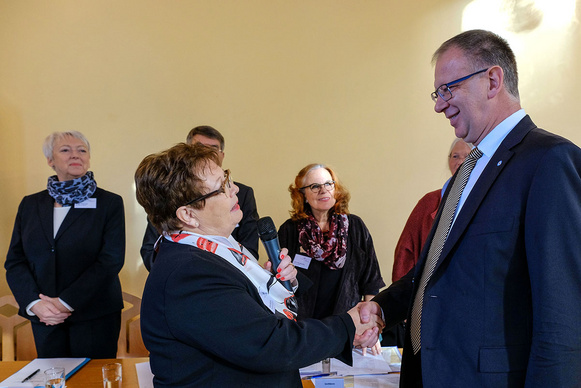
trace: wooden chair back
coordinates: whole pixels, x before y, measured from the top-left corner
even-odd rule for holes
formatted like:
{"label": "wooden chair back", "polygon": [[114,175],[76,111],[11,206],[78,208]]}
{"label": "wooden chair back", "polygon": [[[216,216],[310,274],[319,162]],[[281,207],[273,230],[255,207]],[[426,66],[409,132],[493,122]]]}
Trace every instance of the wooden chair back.
{"label": "wooden chair back", "polygon": [[18,315],[18,306],[13,295],[0,296],[0,327],[2,331],[2,352],[1,357],[2,361],[28,360],[32,360],[37,357],[30,321],[27,319]]}

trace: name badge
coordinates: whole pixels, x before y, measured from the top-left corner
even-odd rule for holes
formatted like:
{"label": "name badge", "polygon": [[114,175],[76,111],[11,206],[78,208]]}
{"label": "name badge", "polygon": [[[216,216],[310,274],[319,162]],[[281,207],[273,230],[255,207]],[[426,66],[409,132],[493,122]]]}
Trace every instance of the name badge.
{"label": "name badge", "polygon": [[318,378],[311,381],[313,381],[314,382],[315,388],[344,388],[344,380],[340,378]]}
{"label": "name badge", "polygon": [[293,264],[294,266],[299,268],[308,269],[310,265],[310,263],[312,259],[308,256],[300,254],[296,254],[293,260]]}
{"label": "name badge", "polygon": [[92,209],[97,208],[97,199],[95,198],[88,198],[88,199],[80,203],[75,204],[74,206],[75,208],[84,209]]}

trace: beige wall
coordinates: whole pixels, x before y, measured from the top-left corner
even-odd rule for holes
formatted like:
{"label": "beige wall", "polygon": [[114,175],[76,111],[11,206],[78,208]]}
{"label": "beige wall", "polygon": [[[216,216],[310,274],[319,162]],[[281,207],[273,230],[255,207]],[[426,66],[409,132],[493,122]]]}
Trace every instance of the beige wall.
{"label": "beige wall", "polygon": [[[434,88],[430,56],[441,42],[465,28],[467,21],[480,1],[422,0],[407,2],[383,0],[251,1],[75,0],[44,1],[0,0],[0,253],[7,251],[17,206],[23,196],[43,189],[51,172],[42,155],[41,143],[51,131],[76,129],[82,131],[92,143],[92,168],[99,186],[124,196],[128,239],[126,262],[121,274],[124,290],[140,295],[147,273],[140,262],[139,249],[145,225],[145,213],[135,201],[132,176],[142,157],[184,140],[188,129],[204,123],[220,129],[227,139],[225,166],[232,169],[235,179],[254,187],[260,214],[271,215],[278,225],[288,217],[289,202],[288,185],[300,168],[311,161],[332,165],[352,193],[351,211],[364,219],[374,238],[384,277],[389,284],[395,243],[411,209],[425,192],[438,188],[448,178],[445,156],[454,133],[445,119],[435,114],[429,94]],[[497,15],[479,15],[476,26],[504,31],[516,51],[520,66],[522,103],[537,124],[581,144],[581,136],[574,118],[579,108],[581,35],[577,23],[559,22],[551,25],[548,17],[525,25],[520,32],[505,32],[515,25],[499,23],[503,3],[498,0]],[[0,280],[0,296],[9,293],[3,275]]]}

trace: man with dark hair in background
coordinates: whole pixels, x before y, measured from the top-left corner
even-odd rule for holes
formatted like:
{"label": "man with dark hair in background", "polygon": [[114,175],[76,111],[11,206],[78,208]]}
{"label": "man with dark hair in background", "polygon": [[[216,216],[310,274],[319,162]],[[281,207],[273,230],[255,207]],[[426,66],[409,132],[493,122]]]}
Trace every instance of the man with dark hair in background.
{"label": "man with dark hair in background", "polygon": [[[237,227],[233,231],[232,236],[258,259],[258,238],[257,221],[259,217],[254,195],[252,188],[238,182],[234,182],[239,188],[238,197],[239,205],[243,213],[242,219]],[[188,133],[186,140],[188,144],[200,143],[214,149],[218,154],[219,160],[221,165],[224,158],[225,141],[223,135],[217,130],[210,126],[197,126]],[[140,252],[143,261],[145,266],[149,271],[155,259],[155,244],[160,236],[158,232],[148,220],[148,222]]]}

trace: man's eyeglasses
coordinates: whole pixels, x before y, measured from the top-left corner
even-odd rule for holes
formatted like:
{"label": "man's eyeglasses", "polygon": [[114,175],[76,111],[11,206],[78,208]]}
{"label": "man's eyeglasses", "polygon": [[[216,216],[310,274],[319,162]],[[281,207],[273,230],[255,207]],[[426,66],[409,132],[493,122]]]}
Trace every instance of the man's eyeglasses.
{"label": "man's eyeglasses", "polygon": [[453,96],[451,92],[450,87],[455,85],[472,77],[476,75],[484,72],[488,70],[488,68],[473,73],[466,76],[442,85],[438,87],[435,91],[430,94],[432,99],[436,104],[438,96],[444,100],[442,101],[449,101]]}
{"label": "man's eyeglasses", "polygon": [[299,188],[301,189],[298,189],[303,191],[307,188],[309,188],[313,193],[318,194],[320,193],[323,188],[329,191],[333,189],[335,185],[335,181],[328,181],[326,182],[321,184],[315,183]]}
{"label": "man's eyeglasses", "polygon": [[185,206],[201,201],[216,195],[227,192],[226,191],[226,187],[231,188],[232,179],[230,175],[230,170],[228,169],[224,171],[224,176],[225,178],[220,188],[211,192],[194,199],[190,201],[183,205]]}
{"label": "man's eyeglasses", "polygon": [[219,153],[223,151],[222,150],[221,147],[217,145],[214,145],[199,143],[202,144],[207,147],[211,148],[217,152]]}

